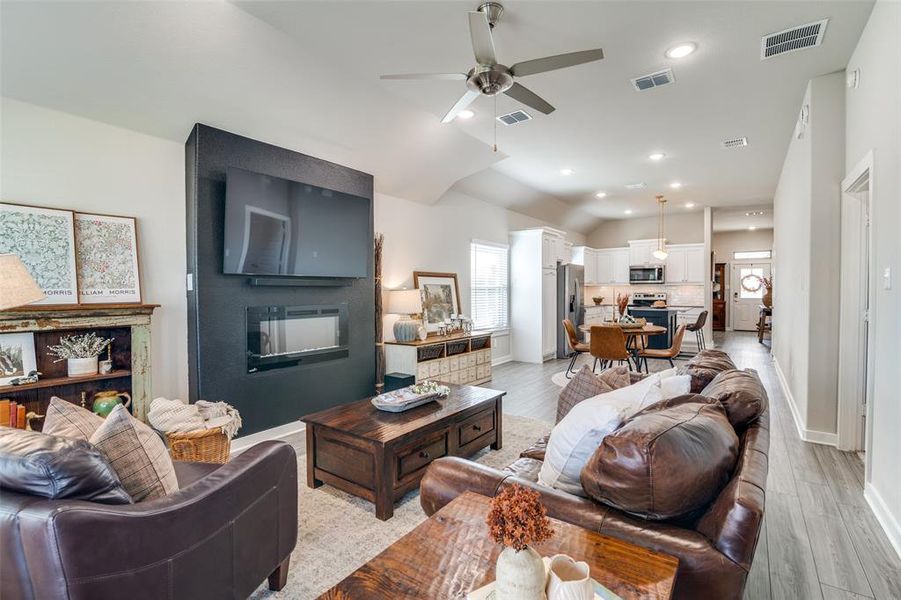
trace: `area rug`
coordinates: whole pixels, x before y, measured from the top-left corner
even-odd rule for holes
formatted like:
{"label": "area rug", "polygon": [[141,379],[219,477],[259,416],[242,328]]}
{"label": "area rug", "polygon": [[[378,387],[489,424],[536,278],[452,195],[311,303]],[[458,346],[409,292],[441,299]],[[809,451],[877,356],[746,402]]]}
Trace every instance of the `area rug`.
{"label": "area rug", "polygon": [[[664,360],[648,360],[649,371],[652,373],[662,371],[670,368],[668,363]],[[566,369],[552,375],[551,379],[554,384],[562,388],[566,386],[570,380],[566,376]],[[577,360],[573,371],[578,371],[585,365],[592,366],[594,359],[587,353],[580,356]],[[682,358],[674,359],[674,363],[677,367],[683,365],[687,362],[688,357]]]}
{"label": "area rug", "polygon": [[[287,586],[280,592],[270,592],[265,583],[250,596],[255,599],[267,598],[300,600],[316,598],[427,518],[420,506],[418,490],[409,493],[396,504],[393,518],[383,522],[375,518],[373,504],[326,485],[313,490],[306,486],[306,462],[303,450],[298,450],[299,514],[298,544],[292,555]],[[506,414],[503,418],[503,447],[500,451],[483,450],[472,459],[487,466],[501,468],[513,462],[521,452],[537,439],[550,431],[552,423]]]}

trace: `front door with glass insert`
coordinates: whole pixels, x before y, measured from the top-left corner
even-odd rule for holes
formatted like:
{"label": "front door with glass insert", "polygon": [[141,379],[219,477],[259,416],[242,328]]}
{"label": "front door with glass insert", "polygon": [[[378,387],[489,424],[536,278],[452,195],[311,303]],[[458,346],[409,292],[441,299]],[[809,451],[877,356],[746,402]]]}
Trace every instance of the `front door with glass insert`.
{"label": "front door with glass insert", "polygon": [[761,279],[765,278],[769,279],[771,275],[771,264],[767,263],[732,263],[732,326],[734,330],[743,331],[756,331],[760,313],[759,308],[766,290]]}

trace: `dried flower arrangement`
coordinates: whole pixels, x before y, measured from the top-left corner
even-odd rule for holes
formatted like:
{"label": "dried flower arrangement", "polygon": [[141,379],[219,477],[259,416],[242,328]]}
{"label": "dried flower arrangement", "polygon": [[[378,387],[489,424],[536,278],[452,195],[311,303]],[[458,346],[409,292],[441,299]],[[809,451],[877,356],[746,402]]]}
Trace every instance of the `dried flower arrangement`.
{"label": "dried flower arrangement", "polygon": [[74,359],[94,358],[100,355],[103,351],[113,340],[100,337],[93,332],[85,334],[61,337],[59,345],[47,347],[47,353],[58,358],[53,362],[59,362],[63,360]]}
{"label": "dried flower arrangement", "polygon": [[486,520],[492,538],[504,546],[518,551],[551,538],[554,533],[544,507],[539,500],[539,493],[519,485],[511,485],[492,499],[489,513]]}
{"label": "dried flower arrangement", "polygon": [[620,317],[624,315],[629,302],[629,294],[617,294],[616,301]]}

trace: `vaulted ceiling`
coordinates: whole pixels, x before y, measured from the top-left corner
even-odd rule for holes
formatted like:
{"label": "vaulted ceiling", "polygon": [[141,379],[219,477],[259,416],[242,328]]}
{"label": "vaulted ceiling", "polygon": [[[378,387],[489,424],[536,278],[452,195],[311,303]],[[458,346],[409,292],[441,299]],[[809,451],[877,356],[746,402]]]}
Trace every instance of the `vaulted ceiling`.
{"label": "vaulted ceiling", "polygon": [[[844,68],[871,9],[871,2],[678,2],[529,2],[510,0],[494,34],[498,55],[505,64],[552,54],[603,46],[605,60],[520,80],[558,108],[549,116],[533,113],[534,119],[514,127],[497,126],[498,153],[491,150],[494,137],[493,100],[477,98],[474,118],[441,126],[440,118],[464,91],[462,81],[380,81],[380,73],[465,71],[474,66],[465,16],[478,2],[283,2],[279,1],[166,3],[2,2],[2,87],[3,95],[183,142],[194,122],[204,122],[374,173],[378,192],[433,203],[450,188],[586,233],[604,219],[652,214],[654,193],[663,192],[674,202],[723,207],[763,204],[771,200],[807,79]],[[761,35],[829,17],[823,45],[761,62]],[[629,79],[667,67],[673,68],[675,84],[644,92],[634,91]],[[698,43],[697,52],[679,61],[664,57],[665,49],[682,40]],[[749,147],[723,151],[720,140],[747,135]],[[496,102],[500,114],[523,106],[503,95]],[[644,190],[626,190],[626,183],[646,182]],[[656,163],[647,158],[653,151],[667,155]],[[568,178],[559,173],[564,166],[575,170]]]}

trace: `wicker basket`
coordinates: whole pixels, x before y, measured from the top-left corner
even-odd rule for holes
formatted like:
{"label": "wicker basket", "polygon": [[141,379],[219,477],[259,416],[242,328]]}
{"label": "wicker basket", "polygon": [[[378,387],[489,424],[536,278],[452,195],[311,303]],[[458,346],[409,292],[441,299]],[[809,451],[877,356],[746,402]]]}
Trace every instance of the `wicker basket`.
{"label": "wicker basket", "polygon": [[450,356],[463,353],[467,351],[469,344],[468,340],[457,340],[459,341],[447,342],[447,356]]}
{"label": "wicker basket", "polygon": [[230,438],[223,433],[221,428],[206,429],[188,432],[175,432],[166,434],[169,444],[169,453],[173,460],[193,462],[202,462],[223,464],[227,462],[230,454]]}

